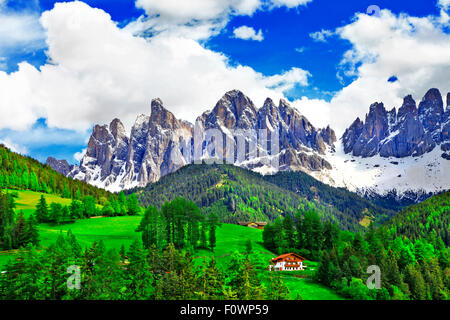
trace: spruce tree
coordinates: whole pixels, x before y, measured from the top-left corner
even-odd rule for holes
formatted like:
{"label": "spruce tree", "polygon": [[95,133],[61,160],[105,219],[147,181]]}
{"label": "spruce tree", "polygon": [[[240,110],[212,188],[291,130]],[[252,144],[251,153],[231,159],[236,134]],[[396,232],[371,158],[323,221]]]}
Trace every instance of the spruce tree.
{"label": "spruce tree", "polygon": [[45,198],[42,194],[39,201],[39,202],[36,207],[35,216],[39,223],[47,222],[49,217],[49,209]]}

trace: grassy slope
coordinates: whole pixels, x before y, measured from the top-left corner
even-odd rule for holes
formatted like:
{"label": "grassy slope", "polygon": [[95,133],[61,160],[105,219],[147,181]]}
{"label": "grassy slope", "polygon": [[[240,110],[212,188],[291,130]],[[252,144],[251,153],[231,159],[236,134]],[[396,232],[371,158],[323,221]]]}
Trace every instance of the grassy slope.
{"label": "grassy slope", "polygon": [[8,190],[8,192],[18,192],[18,198],[14,198],[16,205],[15,212],[23,211],[25,218],[35,212],[36,206],[40,199],[41,195],[45,196],[48,206],[52,203],[59,203],[65,206],[70,205],[72,199],[64,199],[57,195],[47,194],[37,192],[29,191]]}
{"label": "grassy slope", "polygon": [[[242,254],[246,251],[246,241],[252,240],[252,251],[251,256],[258,266],[263,267],[268,266],[269,260],[276,256],[262,246],[262,230],[253,229],[231,224],[222,224],[222,227],[217,229],[217,245],[214,254],[219,266],[225,266],[231,258],[230,254],[234,252],[238,252]],[[317,267],[317,263],[308,261],[304,263],[310,268],[310,271],[292,272],[282,272],[283,279],[290,291],[291,295],[291,299],[296,299],[300,295],[303,300],[341,300],[342,298],[330,289],[315,282],[308,278],[297,278],[300,276],[311,275],[311,271]],[[263,283],[266,282],[269,271],[263,271],[260,275]],[[200,257],[213,255],[208,251],[199,251]]]}
{"label": "grassy slope", "polygon": [[[73,224],[60,225],[42,224],[39,227],[41,246],[46,247],[55,241],[61,232],[65,233],[70,229],[76,237],[82,247],[90,246],[93,242],[103,240],[107,248],[114,248],[118,251],[123,244],[127,248],[135,240],[140,238],[140,233],[134,232],[140,221],[141,217],[132,217],[97,218],[80,220]],[[214,255],[219,266],[223,267],[229,262],[232,253],[237,252],[243,255],[246,250],[246,244],[248,240],[252,241],[252,251],[251,256],[260,267],[266,267],[269,260],[276,256],[262,246],[262,230],[253,229],[231,224],[223,224],[217,231],[217,246],[214,253],[202,249],[197,252],[196,262],[200,264],[207,257]],[[327,300],[342,299],[329,289],[308,279],[294,277],[299,275],[304,276],[307,272],[283,273],[284,280],[291,292],[291,298],[296,299],[299,292],[303,299],[322,299]],[[41,194],[28,191],[19,191],[19,198],[16,198],[17,209],[29,214],[34,211],[35,206]],[[48,203],[57,202],[67,205],[71,201],[54,196],[45,195]],[[0,252],[0,266],[6,264],[15,252]],[[262,282],[266,281],[268,271],[264,271],[260,274]],[[315,267],[315,262],[308,262],[307,265],[311,268]]]}

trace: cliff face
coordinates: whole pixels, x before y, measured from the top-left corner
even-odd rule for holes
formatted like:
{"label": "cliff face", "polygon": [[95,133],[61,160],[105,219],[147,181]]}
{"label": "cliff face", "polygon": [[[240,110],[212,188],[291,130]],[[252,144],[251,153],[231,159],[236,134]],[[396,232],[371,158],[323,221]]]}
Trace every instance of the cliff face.
{"label": "cliff face", "polygon": [[447,96],[447,111],[444,112],[442,97],[438,89],[429,89],[417,108],[416,102],[410,95],[404,98],[403,104],[399,109],[397,114],[395,109],[387,112],[382,103],[376,103],[371,106],[364,123],[358,119],[347,129],[342,138],[345,153],[350,153],[355,156],[367,158],[378,154],[382,157],[391,157],[402,158],[410,156],[416,157],[432,151],[438,145],[447,146],[449,139],[449,106],[450,92]]}
{"label": "cliff face", "polygon": [[164,107],[163,102],[159,99],[152,100],[150,116],[142,115],[138,116],[129,137],[120,119],[113,120],[110,125],[95,125],[89,141],[87,151],[79,165],[64,171],[64,174],[114,191],[137,186],[143,186],[192,162],[219,158],[227,162],[260,172],[275,172],[279,170],[292,170],[315,171],[325,169],[331,169],[331,165],[322,157],[327,149],[333,149],[336,138],[334,131],[329,127],[322,129],[317,129],[302,115],[282,99],[277,107],[269,98],[258,111],[253,102],[240,91],[235,90],[227,93],[218,101],[212,111],[206,112],[199,117],[194,125],[178,119]]}

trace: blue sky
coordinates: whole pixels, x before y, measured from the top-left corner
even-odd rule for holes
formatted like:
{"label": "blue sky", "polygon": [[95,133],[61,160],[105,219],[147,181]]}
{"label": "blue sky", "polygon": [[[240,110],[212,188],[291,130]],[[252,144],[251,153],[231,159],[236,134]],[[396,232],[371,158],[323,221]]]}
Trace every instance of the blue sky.
{"label": "blue sky", "polygon": [[[285,6],[255,10],[251,15],[238,15],[228,14],[226,18],[221,17],[223,25],[215,32],[211,32],[205,37],[199,37],[194,40],[209,51],[226,55],[226,68],[250,67],[254,73],[259,73],[268,78],[288,72],[294,68],[301,69],[309,74],[306,81],[298,78],[281,92],[292,101],[306,98],[324,103],[331,103],[338,93],[362,77],[358,72],[351,74],[348,69],[341,63],[346,52],[355,48],[359,40],[349,39],[335,33],[338,28],[356,24],[356,13],[365,13],[369,5],[376,5],[383,9],[387,9],[396,19],[402,14],[412,17],[425,18],[430,16],[439,17],[442,8],[436,1],[378,0],[339,1],[331,0],[313,0],[305,5],[289,8]],[[44,162],[48,155],[66,159],[72,163],[76,162],[74,154],[83,150],[92,127],[98,121],[106,122],[121,114],[111,114],[80,120],[81,124],[73,128],[50,111],[41,112],[45,106],[36,109],[35,121],[31,120],[22,126],[0,126],[0,140]],[[49,50],[46,31],[42,31],[42,37],[37,36],[33,40],[13,43],[0,52],[0,66],[9,76],[19,70],[18,63],[26,62],[40,71],[42,67],[52,64],[49,60],[61,59],[59,65],[63,65],[61,55],[54,49]],[[144,9],[153,8],[151,4],[137,8],[134,0],[109,1],[105,0],[84,0],[90,7],[100,9],[108,13],[119,28],[127,28],[141,16],[152,22],[151,11]],[[4,15],[17,16],[27,15],[38,18],[45,11],[52,10],[56,1],[49,0],[29,1],[20,1],[10,0],[3,4],[2,10]],[[257,33],[261,29],[263,41],[244,40],[234,37],[234,30],[242,26],[252,27]],[[311,35],[322,30],[328,30],[332,33],[320,42]],[[399,77],[399,83],[404,79],[398,75],[386,73],[378,80],[387,82],[390,77]],[[138,109],[134,104],[128,108],[133,111],[132,117],[137,116],[135,109],[148,113],[148,105]],[[159,20],[155,19],[157,26],[153,25],[153,30],[170,20],[161,16]],[[448,36],[448,25],[440,25],[439,30]],[[363,58],[355,63],[358,67],[367,62]],[[108,100],[96,96],[88,101]],[[179,116],[184,114],[175,108],[174,112]],[[198,110],[205,110],[213,106],[203,106]],[[404,85],[410,90],[415,90],[409,85]],[[9,106],[0,104],[2,110]],[[146,102],[153,97],[145,96]],[[164,97],[164,92],[155,91]],[[400,88],[396,87],[396,91],[403,92]],[[215,17],[214,24],[220,18]],[[94,108],[103,108],[100,104]],[[105,106],[105,113],[110,110]],[[36,139],[29,139],[32,134]],[[0,29],[0,45],[2,35]],[[441,0],[443,4],[449,1]],[[208,20],[204,24],[212,22]]]}

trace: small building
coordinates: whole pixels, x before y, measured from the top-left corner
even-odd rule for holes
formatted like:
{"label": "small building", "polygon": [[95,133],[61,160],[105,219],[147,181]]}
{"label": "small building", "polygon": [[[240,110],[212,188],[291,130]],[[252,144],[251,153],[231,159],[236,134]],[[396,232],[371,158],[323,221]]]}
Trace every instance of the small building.
{"label": "small building", "polygon": [[307,260],[306,259],[297,254],[293,253],[288,253],[279,256],[270,260],[271,264],[269,267],[270,272],[271,271],[295,271],[304,270],[305,266],[303,265],[303,261]]}
{"label": "small building", "polygon": [[263,230],[264,228],[267,224],[267,222],[239,222],[239,225],[244,226],[246,226],[252,228]]}

